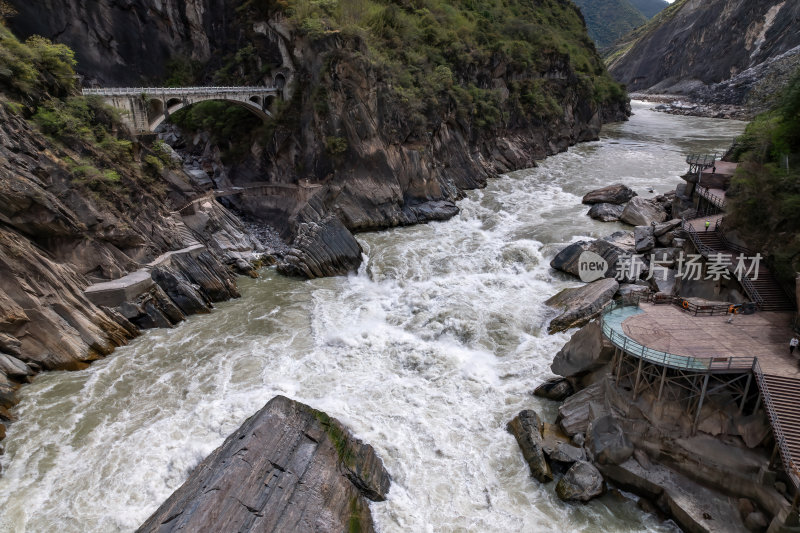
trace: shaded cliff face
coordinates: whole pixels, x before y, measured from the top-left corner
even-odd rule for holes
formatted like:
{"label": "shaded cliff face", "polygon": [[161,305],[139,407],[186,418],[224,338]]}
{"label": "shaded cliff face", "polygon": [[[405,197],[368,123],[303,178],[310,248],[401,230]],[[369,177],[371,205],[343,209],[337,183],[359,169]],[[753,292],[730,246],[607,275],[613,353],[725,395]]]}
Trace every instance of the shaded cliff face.
{"label": "shaded cliff face", "polygon": [[[679,0],[655,17],[652,21],[617,44],[609,55],[609,71],[620,81],[627,84],[629,90],[671,93],[686,93],[729,80],[751,69],[768,64],[785,54],[795,55],[794,64],[798,64],[800,37],[797,26],[800,15],[800,3],[783,0]],[[749,86],[758,80],[750,80]],[[762,78],[769,73],[761,73]]]}
{"label": "shaded cliff face", "polygon": [[35,34],[68,44],[75,50],[80,66],[80,72],[85,78],[105,85],[136,86],[161,79],[168,74],[166,66],[171,58],[186,58],[205,62],[209,60],[215,47],[224,40],[227,30],[226,20],[233,15],[229,3],[222,0],[197,0],[175,1],[150,0],[95,2],[82,0],[27,2],[20,0],[12,0],[11,3],[19,13],[9,21],[11,29],[22,38]]}

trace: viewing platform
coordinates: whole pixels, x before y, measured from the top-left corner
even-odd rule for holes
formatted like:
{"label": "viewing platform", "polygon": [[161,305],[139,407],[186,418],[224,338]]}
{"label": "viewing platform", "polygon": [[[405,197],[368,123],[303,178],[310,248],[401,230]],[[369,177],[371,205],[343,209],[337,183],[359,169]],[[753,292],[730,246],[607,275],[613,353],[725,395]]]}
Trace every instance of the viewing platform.
{"label": "viewing platform", "polygon": [[677,298],[649,299],[627,303],[621,301],[613,302],[604,309],[601,323],[604,336],[615,346],[614,373],[618,384],[630,383],[634,397],[649,391],[658,400],[680,402],[694,419],[693,428],[697,427],[705,400],[715,394],[723,394],[726,401],[741,413],[766,411],[776,443],[773,458],[780,458],[784,471],[796,490],[800,489],[800,375],[799,363],[789,352],[789,341],[793,335],[793,313],[760,311],[755,313],[731,315],[726,312],[727,305],[702,305]]}

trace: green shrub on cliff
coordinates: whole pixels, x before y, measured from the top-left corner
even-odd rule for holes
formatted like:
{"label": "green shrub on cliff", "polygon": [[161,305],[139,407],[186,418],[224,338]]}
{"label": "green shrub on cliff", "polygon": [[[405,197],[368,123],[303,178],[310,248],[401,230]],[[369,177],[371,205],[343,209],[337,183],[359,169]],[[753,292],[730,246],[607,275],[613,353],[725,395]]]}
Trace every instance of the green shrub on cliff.
{"label": "green shrub on cliff", "polygon": [[56,44],[40,36],[32,36],[24,43],[18,40],[7,27],[0,23],[0,89],[30,101],[35,102],[46,95],[63,95],[72,92],[76,86],[76,80],[74,68],[76,64],[74,53],[66,45]]}
{"label": "green shrub on cliff", "polygon": [[759,116],[750,123],[745,132],[737,141],[733,156],[741,163],[729,190],[729,215],[726,220],[750,242],[762,248],[771,258],[773,267],[784,282],[792,282],[795,272],[800,271],[800,69],[783,93],[776,108]]}

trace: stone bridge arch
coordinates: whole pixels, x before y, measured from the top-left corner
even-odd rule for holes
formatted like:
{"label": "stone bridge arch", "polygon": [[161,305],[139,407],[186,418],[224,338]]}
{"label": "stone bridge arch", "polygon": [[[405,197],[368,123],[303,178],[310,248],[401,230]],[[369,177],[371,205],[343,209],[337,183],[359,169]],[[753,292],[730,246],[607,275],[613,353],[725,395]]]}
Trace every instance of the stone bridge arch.
{"label": "stone bridge arch", "polygon": [[124,120],[136,133],[151,133],[172,114],[188,106],[205,101],[224,101],[243,107],[265,121],[272,117],[270,108],[274,99],[282,93],[278,87],[190,87],[186,88],[135,88],[83,89],[83,95],[99,95],[110,105],[122,111]]}

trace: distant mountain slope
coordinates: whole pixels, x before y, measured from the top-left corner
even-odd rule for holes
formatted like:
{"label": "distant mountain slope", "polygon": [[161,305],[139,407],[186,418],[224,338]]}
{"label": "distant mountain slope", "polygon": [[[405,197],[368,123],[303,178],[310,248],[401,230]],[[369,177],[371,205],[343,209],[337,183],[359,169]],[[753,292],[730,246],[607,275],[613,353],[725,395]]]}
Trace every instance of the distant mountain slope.
{"label": "distant mountain slope", "polygon": [[[595,43],[598,48],[606,48],[634,29],[646,23],[647,19],[643,13],[633,6],[629,0],[572,0],[580,9],[585,19],[589,35]],[[644,0],[651,2],[659,0]]]}
{"label": "distant mountain slope", "polygon": [[669,3],[664,0],[628,0],[630,4],[643,14],[649,19],[653,17],[658,13],[670,5]]}
{"label": "distant mountain slope", "polygon": [[705,95],[710,98],[725,98],[738,105],[745,102],[753,88],[766,81],[772,85],[761,92],[773,92],[788,80],[789,75],[800,62],[800,32],[796,23],[800,18],[800,2],[785,0],[677,0],[642,27],[637,29],[615,45],[607,54],[608,68],[617,80],[627,84],[629,90],[679,94]]}

